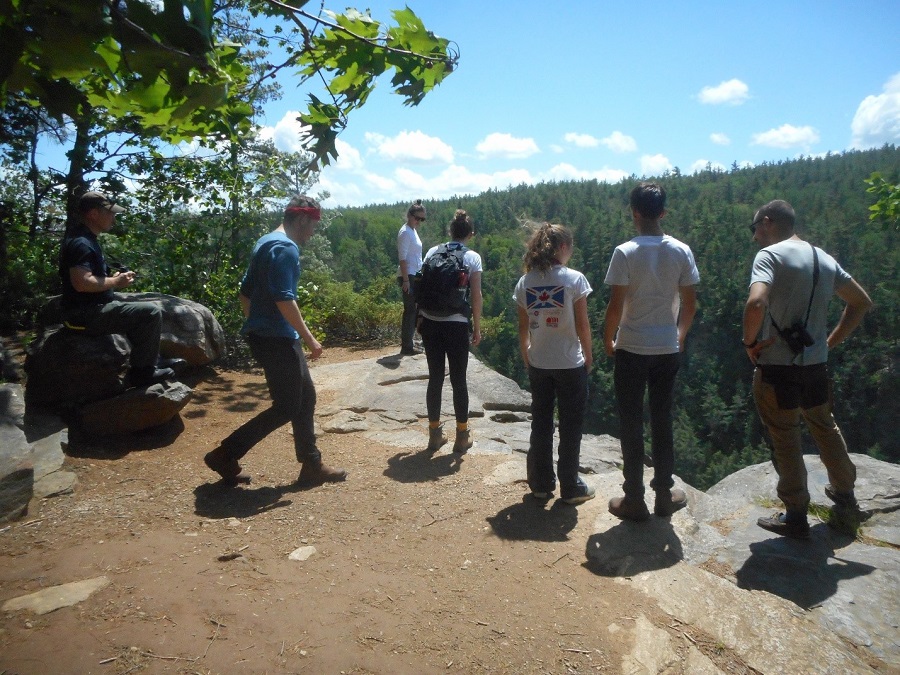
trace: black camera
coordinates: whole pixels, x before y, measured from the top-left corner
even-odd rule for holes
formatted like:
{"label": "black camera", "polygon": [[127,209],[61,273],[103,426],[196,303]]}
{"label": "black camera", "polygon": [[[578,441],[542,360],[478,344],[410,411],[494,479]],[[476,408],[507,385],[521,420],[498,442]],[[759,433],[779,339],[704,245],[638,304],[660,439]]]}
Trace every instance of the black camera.
{"label": "black camera", "polygon": [[786,329],[781,329],[777,332],[795,354],[799,354],[807,347],[812,346],[815,342],[814,338],[809,334],[804,324],[797,322]]}

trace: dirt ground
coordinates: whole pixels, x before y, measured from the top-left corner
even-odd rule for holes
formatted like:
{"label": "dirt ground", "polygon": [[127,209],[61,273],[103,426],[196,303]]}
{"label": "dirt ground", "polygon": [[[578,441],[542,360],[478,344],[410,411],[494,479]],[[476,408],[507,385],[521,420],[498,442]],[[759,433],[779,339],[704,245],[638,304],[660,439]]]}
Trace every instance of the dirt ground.
{"label": "dirt ground", "polygon": [[[298,473],[288,424],[254,449],[241,463],[254,477],[250,486],[229,489],[218,485],[201,460],[230,431],[268,402],[261,372],[208,371],[194,383],[194,399],[167,429],[114,442],[90,442],[74,438],[64,465],[79,476],[75,493],[31,504],[26,517],[0,530],[0,602],[46,587],[106,575],[112,583],[79,604],[37,617],[24,611],[0,616],[0,674],[101,673],[555,673],[622,672],[622,657],[633,649],[632,627],[639,614],[681,638],[677,627],[646,597],[588,568],[584,550],[598,510],[606,507],[606,495],[575,508],[555,501],[543,507],[526,495],[524,482],[504,487],[482,482],[505,457],[470,454],[459,460],[446,451],[434,455],[379,445],[356,434],[320,436],[320,446],[326,462],[349,469],[348,482],[300,491],[292,485]],[[327,348],[321,364],[393,353],[396,348],[365,351]],[[292,551],[310,545],[316,551],[303,562],[288,559]]]}

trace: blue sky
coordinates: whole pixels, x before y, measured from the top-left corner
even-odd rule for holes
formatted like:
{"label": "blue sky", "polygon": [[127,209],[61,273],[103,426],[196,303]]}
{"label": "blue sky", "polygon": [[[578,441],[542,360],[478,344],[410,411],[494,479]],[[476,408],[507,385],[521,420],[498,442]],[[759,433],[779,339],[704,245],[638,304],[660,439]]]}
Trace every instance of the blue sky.
{"label": "blue sky", "polygon": [[[628,175],[654,176],[674,167],[690,174],[709,163],[726,168],[736,161],[741,165],[900,143],[900,4],[897,0],[809,1],[766,3],[742,1],[644,2],[570,0],[561,4],[528,0],[407,0],[429,29],[456,42],[462,58],[457,71],[415,108],[405,108],[384,82],[361,110],[352,114],[348,128],[339,138],[340,160],[322,172],[318,188],[332,193],[324,205],[332,207],[450,197],[526,183],[592,178],[614,182]],[[261,122],[281,150],[298,149],[298,128],[295,118],[308,92],[285,80],[283,99],[269,104]],[[364,4],[376,19],[389,20],[391,8],[403,7],[402,0],[370,0]]]}

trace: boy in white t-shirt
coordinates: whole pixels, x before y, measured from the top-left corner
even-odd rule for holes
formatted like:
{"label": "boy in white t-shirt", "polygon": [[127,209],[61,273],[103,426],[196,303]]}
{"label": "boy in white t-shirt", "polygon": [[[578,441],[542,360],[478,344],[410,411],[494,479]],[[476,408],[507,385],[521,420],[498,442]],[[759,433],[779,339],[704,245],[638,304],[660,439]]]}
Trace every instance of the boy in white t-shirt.
{"label": "boy in white t-shirt", "polygon": [[644,459],[643,423],[643,401],[645,389],[649,394],[654,476],[650,486],[656,491],[654,513],[665,518],[687,504],[684,490],[673,489],[674,453],[672,418],[673,388],[687,334],[696,312],[695,286],[700,279],[690,247],[662,231],[660,223],[665,214],[666,191],[656,183],[642,182],[630,192],[630,206],[638,236],[615,248],[605,280],[612,290],[605,318],[604,342],[607,355],[615,358],[614,383],[620,419],[620,432],[623,457],[624,496],[609,500],[609,512],[622,519],[639,521],[649,519],[649,511],[644,501],[643,467]]}

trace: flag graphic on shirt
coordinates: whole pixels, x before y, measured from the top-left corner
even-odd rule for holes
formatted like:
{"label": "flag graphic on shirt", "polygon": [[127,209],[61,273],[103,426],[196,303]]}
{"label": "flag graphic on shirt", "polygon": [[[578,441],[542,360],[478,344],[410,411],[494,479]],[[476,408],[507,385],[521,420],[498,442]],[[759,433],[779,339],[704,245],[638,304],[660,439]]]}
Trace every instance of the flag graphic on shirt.
{"label": "flag graphic on shirt", "polygon": [[565,293],[565,286],[546,286],[540,287],[526,288],[526,301],[528,310],[545,309],[558,309],[564,307]]}

